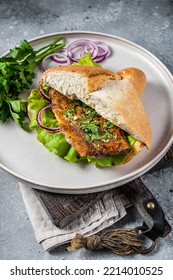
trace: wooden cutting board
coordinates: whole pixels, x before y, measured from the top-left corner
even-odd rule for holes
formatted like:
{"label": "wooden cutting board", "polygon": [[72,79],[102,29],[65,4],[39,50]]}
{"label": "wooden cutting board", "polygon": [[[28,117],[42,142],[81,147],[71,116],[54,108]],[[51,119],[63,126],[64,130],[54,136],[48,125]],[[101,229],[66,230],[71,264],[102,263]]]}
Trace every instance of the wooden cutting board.
{"label": "wooden cutting board", "polygon": [[[35,192],[47,213],[51,220],[53,224],[61,228],[62,228],[71,223],[74,219],[78,217],[99,199],[108,191],[99,192],[95,193],[79,194],[64,194],[52,193],[40,190],[33,189]],[[149,172],[150,173],[173,165],[173,144],[170,149],[157,165],[152,168]],[[121,187],[117,188],[117,189],[121,190]],[[125,192],[125,188],[123,191]],[[135,179],[134,182],[135,184]]]}

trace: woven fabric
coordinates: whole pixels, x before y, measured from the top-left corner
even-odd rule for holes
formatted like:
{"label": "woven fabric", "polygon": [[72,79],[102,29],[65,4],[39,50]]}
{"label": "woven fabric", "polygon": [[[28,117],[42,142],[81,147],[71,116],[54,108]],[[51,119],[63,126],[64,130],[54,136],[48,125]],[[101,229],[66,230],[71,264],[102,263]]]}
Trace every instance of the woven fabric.
{"label": "woven fabric", "polygon": [[75,237],[76,233],[84,234],[85,236],[89,236],[95,234],[104,229],[109,227],[115,223],[126,215],[126,208],[130,206],[131,204],[127,197],[123,194],[118,195],[116,189],[110,190],[91,207],[83,213],[71,223],[62,229],[61,229],[53,224],[34,191],[23,184],[19,182],[19,185],[22,195],[25,206],[35,234],[36,239],[38,243],[42,244],[45,251],[50,251],[61,245],[69,242]]}

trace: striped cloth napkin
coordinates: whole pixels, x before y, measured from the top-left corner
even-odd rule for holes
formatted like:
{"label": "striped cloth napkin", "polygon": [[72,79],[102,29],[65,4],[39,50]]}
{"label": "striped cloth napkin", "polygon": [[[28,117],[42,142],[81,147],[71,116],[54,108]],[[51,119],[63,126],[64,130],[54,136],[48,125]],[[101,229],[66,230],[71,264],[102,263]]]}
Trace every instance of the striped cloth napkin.
{"label": "striped cloth napkin", "polygon": [[116,189],[113,189],[105,193],[105,195],[101,198],[91,207],[83,213],[71,223],[62,229],[56,226],[52,223],[50,219],[38,198],[33,189],[26,186],[22,183],[19,184],[25,206],[34,231],[37,242],[41,244],[45,251],[50,251],[63,244],[70,242],[76,235],[76,233],[84,234],[85,236],[89,236],[97,233],[100,231],[109,227],[121,219],[126,215],[126,208],[130,207],[131,203],[124,194],[118,194]]}

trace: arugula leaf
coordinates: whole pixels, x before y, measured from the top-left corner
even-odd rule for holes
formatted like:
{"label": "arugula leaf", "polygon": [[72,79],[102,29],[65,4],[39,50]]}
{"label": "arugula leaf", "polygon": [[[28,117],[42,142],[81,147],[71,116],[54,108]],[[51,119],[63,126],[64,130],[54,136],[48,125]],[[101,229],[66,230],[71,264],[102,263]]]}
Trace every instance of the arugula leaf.
{"label": "arugula leaf", "polygon": [[27,113],[26,107],[27,105],[27,101],[19,98],[21,92],[25,89],[29,89],[35,75],[34,71],[37,66],[44,57],[58,49],[65,46],[65,42],[59,43],[64,38],[60,36],[50,44],[43,47],[35,51],[30,44],[25,40],[21,41],[18,46],[10,50],[9,57],[0,57],[0,119],[3,123],[10,117],[19,125],[17,126],[23,127]]}

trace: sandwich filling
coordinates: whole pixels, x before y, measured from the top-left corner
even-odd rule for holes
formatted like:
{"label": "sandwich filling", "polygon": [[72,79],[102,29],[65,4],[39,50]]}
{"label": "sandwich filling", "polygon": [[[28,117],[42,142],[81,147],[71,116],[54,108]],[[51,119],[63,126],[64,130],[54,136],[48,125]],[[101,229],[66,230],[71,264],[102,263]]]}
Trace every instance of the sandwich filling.
{"label": "sandwich filling", "polygon": [[77,100],[72,100],[63,95],[57,91],[51,88],[49,91],[49,95],[51,99],[52,103],[52,110],[54,113],[59,125],[67,140],[72,146],[79,154],[81,156],[87,156],[98,157],[115,155],[120,154],[125,154],[129,152],[131,148],[126,137],[124,132],[119,128],[101,116],[93,109],[85,104],[81,101]]}
{"label": "sandwich filling", "polygon": [[[70,103],[71,100],[67,99],[69,106],[63,107],[64,102],[58,105],[62,107],[59,119],[63,130],[63,122],[65,125],[65,122],[75,124],[74,128],[81,132],[78,134],[70,134],[66,128],[66,133],[61,132],[57,133],[51,133],[39,126],[36,117],[38,113],[43,107],[48,105],[50,103],[44,98],[43,98],[38,88],[32,90],[28,100],[28,114],[30,118],[30,129],[36,129],[37,136],[37,140],[43,144],[49,151],[62,158],[72,163],[82,161],[94,164],[94,165],[103,167],[123,164],[127,162],[142,149],[142,143],[136,140],[131,136],[121,130],[120,131],[120,135],[113,135],[113,130],[112,123],[102,119],[104,125],[101,135],[99,135],[98,123],[97,121],[93,123],[90,119],[90,117],[96,114],[93,109],[77,101],[75,106]],[[91,144],[96,145],[96,138],[99,138],[97,143],[103,145],[111,146],[108,141],[110,140],[118,145],[117,141],[121,135],[121,139],[123,139],[124,147],[124,152],[121,143],[121,152],[110,156],[98,156],[98,151],[96,156],[81,156],[73,146],[68,142],[72,142],[72,138],[69,137],[72,136],[74,141],[75,135],[81,141],[78,141],[78,147],[85,147],[84,151],[86,152]],[[56,128],[60,125],[55,116],[55,110],[57,110],[56,101],[54,94],[56,93],[51,90],[52,100],[52,108],[44,111],[42,115],[42,122],[46,127]],[[84,123],[80,123],[81,128],[77,128],[77,124],[79,125],[79,121],[75,123],[76,115],[79,116],[79,111],[85,112]],[[90,125],[86,127],[85,121],[88,117]],[[130,145],[130,152],[125,153],[128,150]],[[98,119],[100,115],[96,115]],[[89,129],[91,133],[87,133]],[[81,146],[83,142],[85,146]],[[79,103],[82,108],[80,109]]]}
{"label": "sandwich filling", "polygon": [[[33,89],[28,99],[28,113],[30,116],[30,129],[36,129],[37,134],[37,138],[49,151],[70,162],[78,162],[85,161],[102,167],[125,164],[141,151],[144,146],[150,148],[151,136],[151,132],[148,120],[143,106],[140,100],[134,85],[126,76],[121,75],[99,68],[102,67],[93,61],[89,53],[83,56],[79,62],[71,65],[48,70],[43,73],[40,83],[45,91],[43,95],[39,89]],[[137,72],[131,68],[124,70],[126,75],[128,71]],[[49,133],[51,128],[57,133]],[[139,76],[145,78],[141,71]],[[90,66],[89,68],[78,66]]]}

